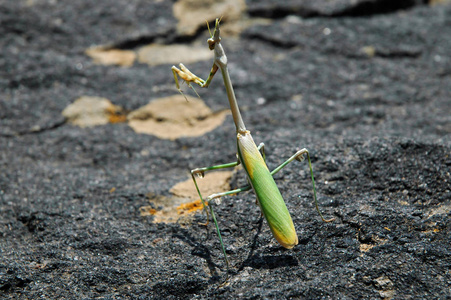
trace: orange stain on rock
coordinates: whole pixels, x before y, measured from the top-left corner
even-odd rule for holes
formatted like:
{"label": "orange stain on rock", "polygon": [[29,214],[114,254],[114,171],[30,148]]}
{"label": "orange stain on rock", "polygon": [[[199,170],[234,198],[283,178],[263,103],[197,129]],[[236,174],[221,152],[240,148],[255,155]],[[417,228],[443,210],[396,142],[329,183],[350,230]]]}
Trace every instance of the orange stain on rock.
{"label": "orange stain on rock", "polygon": [[187,203],[183,203],[177,207],[177,211],[179,215],[188,214],[195,212],[195,211],[203,209],[203,205],[201,200],[200,199],[195,201]]}

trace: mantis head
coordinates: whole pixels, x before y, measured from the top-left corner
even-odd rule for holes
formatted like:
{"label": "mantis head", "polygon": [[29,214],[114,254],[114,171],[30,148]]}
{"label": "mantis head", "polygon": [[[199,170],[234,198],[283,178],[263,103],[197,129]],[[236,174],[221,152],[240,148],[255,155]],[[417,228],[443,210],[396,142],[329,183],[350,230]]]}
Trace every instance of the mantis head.
{"label": "mantis head", "polygon": [[209,26],[208,22],[207,20],[207,25],[209,33],[210,33],[210,37],[207,41],[209,45],[209,49],[212,50],[214,50],[216,44],[220,42],[221,41],[220,34],[219,24],[222,19],[222,16],[221,18],[217,18],[215,24],[215,28],[212,35]]}

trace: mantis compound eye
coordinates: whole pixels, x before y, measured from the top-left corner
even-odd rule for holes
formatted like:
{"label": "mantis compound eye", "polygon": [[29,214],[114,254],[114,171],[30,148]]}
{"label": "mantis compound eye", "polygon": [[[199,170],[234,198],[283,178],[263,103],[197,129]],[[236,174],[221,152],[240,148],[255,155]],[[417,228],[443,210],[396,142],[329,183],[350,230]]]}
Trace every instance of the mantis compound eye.
{"label": "mantis compound eye", "polygon": [[211,38],[207,40],[208,44],[209,44],[209,48],[210,50],[214,50],[215,46],[215,42],[213,38]]}

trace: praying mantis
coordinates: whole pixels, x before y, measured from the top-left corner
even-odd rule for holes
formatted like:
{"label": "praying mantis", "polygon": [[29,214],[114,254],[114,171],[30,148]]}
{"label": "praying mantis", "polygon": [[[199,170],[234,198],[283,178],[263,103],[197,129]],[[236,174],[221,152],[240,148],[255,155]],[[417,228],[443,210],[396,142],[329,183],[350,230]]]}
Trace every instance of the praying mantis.
{"label": "praying mantis", "polygon": [[[263,142],[257,147],[251,135],[250,131],[246,129],[241,115],[227,67],[228,61],[221,43],[219,24],[221,20],[216,18],[215,28],[212,35],[209,26],[210,37],[207,41],[210,50],[214,51],[214,62],[207,80],[202,79],[191,72],[182,64],[179,65],[180,69],[173,65],[172,70],[177,88],[183,96],[178,80],[178,76],[194,90],[191,83],[195,83],[204,89],[208,87],[217,71],[221,71],[229,102],[233,119],[236,127],[237,141],[237,161],[230,163],[208,167],[198,168],[191,170],[191,175],[207,216],[207,225],[209,220],[207,206],[216,229],[228,271],[229,271],[229,263],[218,223],[212,205],[210,204],[211,200],[253,189],[256,196],[257,201],[274,237],[284,248],[291,249],[298,244],[298,239],[292,219],[280,192],[272,176],[294,160],[303,161],[307,155],[313,189],[313,195],[316,209],[324,222],[332,222],[334,218],[326,220],[321,213],[318,206],[313,170],[309,153],[305,148],[298,151],[287,160],[270,172],[267,166]],[[205,172],[215,170],[234,167],[241,163],[248,178],[249,185],[229,191],[213,194],[203,199],[195,177],[203,177]]]}

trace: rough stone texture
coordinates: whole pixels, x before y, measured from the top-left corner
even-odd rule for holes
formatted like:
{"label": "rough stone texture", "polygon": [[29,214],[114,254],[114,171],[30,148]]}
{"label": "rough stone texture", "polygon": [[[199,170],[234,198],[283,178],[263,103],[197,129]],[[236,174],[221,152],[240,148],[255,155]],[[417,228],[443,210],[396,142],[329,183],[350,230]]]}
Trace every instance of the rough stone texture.
{"label": "rough stone texture", "polygon": [[[154,41],[169,43],[187,41],[187,37],[177,36],[171,1],[0,1],[0,203],[0,296],[7,299],[174,298],[272,299],[291,298],[393,298],[434,299],[451,297],[450,189],[451,151],[451,39],[451,5],[428,6],[416,0],[403,7],[384,6],[386,1],[328,1],[316,11],[329,11],[333,2],[352,10],[354,3],[372,3],[380,8],[358,13],[320,13],[308,15],[298,13],[306,1],[288,12],[283,6],[247,4],[251,18],[261,16],[276,18],[271,25],[248,27],[239,37],[223,39],[243,116],[257,143],[265,141],[269,168],[273,168],[300,148],[308,147],[312,157],[320,205],[325,215],[337,217],[334,223],[323,224],[314,209],[307,163],[293,163],[275,176],[293,218],[301,243],[290,252],[276,244],[256,205],[252,192],[224,198],[216,209],[232,268],[228,283],[223,286],[225,266],[213,227],[199,225],[206,217],[198,213],[190,224],[154,224],[151,216],[141,216],[139,207],[148,206],[152,197],[169,197],[172,186],[189,178],[191,168],[234,161],[235,157],[234,127],[231,117],[220,127],[202,137],[167,140],[136,133],[124,123],[85,128],[69,125],[60,113],[77,98],[84,95],[103,97],[131,112],[154,99],[176,94],[170,65],[150,66],[136,63],[130,68],[96,65],[84,51],[95,45],[111,45],[116,49],[133,50]],[[196,90],[215,112],[228,106],[219,75],[208,90]],[[189,65],[192,71],[206,77],[212,64],[208,60]],[[240,172],[232,178],[232,188],[247,183]]]}

